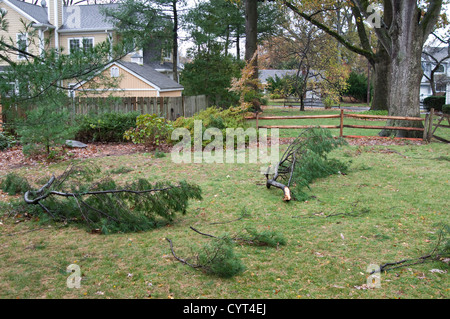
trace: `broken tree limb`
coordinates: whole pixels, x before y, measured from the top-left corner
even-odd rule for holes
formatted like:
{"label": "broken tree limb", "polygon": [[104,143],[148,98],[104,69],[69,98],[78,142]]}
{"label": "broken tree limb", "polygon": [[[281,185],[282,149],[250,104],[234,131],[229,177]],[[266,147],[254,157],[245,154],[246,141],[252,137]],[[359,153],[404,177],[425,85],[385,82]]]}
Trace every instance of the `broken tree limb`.
{"label": "broken tree limb", "polygon": [[100,170],[84,166],[78,167],[71,165],[63,174],[56,178],[52,176],[48,182],[37,190],[28,190],[24,195],[25,204],[39,206],[51,219],[65,222],[70,221],[87,224],[88,228],[103,232],[118,231],[130,231],[147,230],[155,227],[160,222],[160,218],[167,221],[172,221],[177,212],[185,214],[189,199],[201,199],[201,189],[196,185],[182,181],[178,184],[174,185],[168,182],[151,184],[147,179],[142,178],[122,186],[117,185],[112,179],[101,174]]}
{"label": "broken tree limb", "polygon": [[[307,186],[308,183],[317,176],[321,177],[335,173],[336,161],[331,164],[327,161],[326,154],[335,148],[346,143],[342,138],[336,139],[332,136],[329,130],[318,127],[312,127],[301,132],[286,149],[278,163],[273,166],[269,166],[265,174],[266,178],[266,188],[273,186],[283,190],[284,195],[283,200],[287,202],[296,198],[298,194],[299,185]],[[291,191],[292,185],[296,186],[294,195]],[[302,173],[298,173],[297,167],[304,170]],[[338,163],[341,167],[345,168],[345,166]]]}
{"label": "broken tree limb", "polygon": [[269,189],[271,185],[272,186],[282,189],[285,195],[283,199],[285,201],[289,201],[292,199],[289,187],[281,183],[277,182],[273,180],[267,180],[267,186]]}
{"label": "broken tree limb", "polygon": [[173,248],[173,244],[171,240],[169,238],[165,238],[169,243],[170,247],[173,257],[182,263],[189,266],[193,268],[200,268],[203,266],[197,265],[192,264],[181,258],[176,255]]}

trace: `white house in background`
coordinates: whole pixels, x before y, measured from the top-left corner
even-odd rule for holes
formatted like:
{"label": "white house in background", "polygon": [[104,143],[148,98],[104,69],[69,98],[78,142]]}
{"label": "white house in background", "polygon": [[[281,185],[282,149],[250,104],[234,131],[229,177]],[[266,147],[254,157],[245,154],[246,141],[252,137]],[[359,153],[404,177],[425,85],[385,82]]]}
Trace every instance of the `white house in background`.
{"label": "white house in background", "polygon": [[[286,76],[289,75],[296,75],[298,71],[296,70],[259,70],[259,79],[264,88],[268,85],[268,79],[271,78],[275,79],[277,77],[281,79]],[[306,94],[306,99],[317,100],[321,100],[320,94],[317,93],[319,92],[314,92],[310,90],[308,90]],[[319,80],[316,76],[311,73],[309,80],[316,81],[318,82]],[[265,88],[264,90],[265,94],[267,92]]]}
{"label": "white house in background", "polygon": [[427,97],[431,96],[432,94],[431,84],[425,75],[429,76],[433,68],[437,65],[435,61],[441,62],[438,70],[434,73],[435,77],[435,86],[437,95],[447,95],[447,103],[450,102],[450,94],[445,94],[450,92],[450,85],[449,81],[450,77],[450,58],[447,58],[449,51],[447,47],[428,47],[424,49],[427,54],[423,53],[422,56],[422,67],[424,71],[424,75],[421,82],[420,91],[420,100],[421,102]]}

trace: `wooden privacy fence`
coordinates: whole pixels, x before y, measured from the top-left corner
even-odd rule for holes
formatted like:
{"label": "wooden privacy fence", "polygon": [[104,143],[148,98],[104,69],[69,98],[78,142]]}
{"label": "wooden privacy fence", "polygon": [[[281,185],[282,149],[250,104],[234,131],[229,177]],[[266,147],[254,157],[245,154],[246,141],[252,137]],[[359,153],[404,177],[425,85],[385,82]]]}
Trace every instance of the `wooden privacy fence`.
{"label": "wooden privacy fence", "polygon": [[[260,116],[259,113],[255,116],[245,118],[251,120],[256,120],[256,128],[279,129],[306,129],[312,127],[311,125],[260,125],[258,120],[291,120],[296,119],[300,120],[305,119],[329,119],[334,118],[339,119],[339,125],[316,125],[322,128],[333,129],[340,129],[340,137],[357,137],[355,136],[344,135],[344,128],[370,129],[385,130],[392,130],[415,131],[423,132],[423,139],[429,141],[430,141],[432,136],[438,138],[434,135],[433,127],[450,127],[445,125],[435,124],[433,122],[434,109],[424,118],[418,117],[383,116],[377,115],[351,114],[346,114],[342,109],[340,114],[320,115],[292,116]],[[382,120],[395,120],[425,122],[424,128],[414,127],[380,126],[370,125],[352,125],[344,123],[345,118]]]}
{"label": "wooden privacy fence", "polygon": [[[210,106],[210,99],[205,95],[197,96],[169,97],[132,97],[112,99],[110,98],[74,98],[70,105],[64,105],[71,109],[74,114],[86,114],[91,112],[95,113],[114,112],[137,112],[141,114],[156,114],[169,120],[175,120],[179,117],[190,117],[199,112],[206,109]],[[4,125],[14,119],[24,117],[26,111],[17,104],[13,105],[9,108],[7,113],[2,111],[2,106],[0,103],[0,131],[2,131]],[[31,110],[34,106],[28,106]]]}
{"label": "wooden privacy fence", "polygon": [[99,98],[74,98],[72,106],[75,114],[86,114],[90,112],[100,113],[103,112],[137,112],[141,114],[157,114],[169,120],[174,120],[181,116],[186,117],[190,117],[210,106],[208,97],[204,95],[198,96],[168,97],[129,97],[117,99]]}

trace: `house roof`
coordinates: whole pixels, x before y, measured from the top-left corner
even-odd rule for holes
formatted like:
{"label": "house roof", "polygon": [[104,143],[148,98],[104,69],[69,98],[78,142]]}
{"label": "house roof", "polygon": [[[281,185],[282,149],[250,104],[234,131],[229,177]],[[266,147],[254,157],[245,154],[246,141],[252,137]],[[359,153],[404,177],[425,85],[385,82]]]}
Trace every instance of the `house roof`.
{"label": "house roof", "polygon": [[80,18],[81,16],[80,24],[81,28],[69,27],[67,20],[69,16],[66,12],[70,11],[70,7],[64,7],[64,12],[63,16],[66,21],[63,21],[63,25],[60,29],[60,31],[91,30],[99,30],[114,29],[114,23],[104,15],[104,10],[117,8],[119,4],[98,4],[96,5],[78,5],[80,12]]}
{"label": "house roof", "polygon": [[[431,62],[435,62],[434,60],[435,58],[438,62],[441,61],[444,63],[446,63],[450,61],[450,59],[445,59],[449,56],[450,52],[448,47],[426,47],[425,46],[424,51],[422,54],[422,60],[425,61]],[[431,54],[433,58],[430,57]]]}
{"label": "house roof", "polygon": [[[118,4],[96,4],[92,5],[79,5],[75,6],[80,9],[80,20],[79,27],[73,26],[69,23],[67,23],[73,12],[73,6],[63,6],[63,16],[64,20],[60,31],[67,32],[71,31],[94,30],[105,30],[114,28],[113,22],[104,15],[103,10],[106,9],[112,9],[117,8]],[[48,20],[48,12],[47,7],[33,4],[18,0],[4,0],[8,2],[30,17],[38,23],[49,25],[52,25]]]}
{"label": "house roof", "polygon": [[259,78],[262,83],[267,83],[267,79],[271,77],[274,78],[277,76],[280,78],[282,78],[287,75],[297,74],[296,73],[298,72],[295,70],[259,70]]}
{"label": "house roof", "polygon": [[130,62],[118,61],[115,63],[134,73],[148,82],[156,86],[161,91],[179,90],[183,90],[185,88],[181,85],[167,76],[157,71],[148,65],[141,65],[136,63]]}
{"label": "house roof", "polygon": [[39,5],[36,5],[22,1],[16,0],[8,0],[4,2],[8,2],[23,12],[34,20],[38,23],[46,24],[50,24],[48,20],[48,14],[47,9]]}

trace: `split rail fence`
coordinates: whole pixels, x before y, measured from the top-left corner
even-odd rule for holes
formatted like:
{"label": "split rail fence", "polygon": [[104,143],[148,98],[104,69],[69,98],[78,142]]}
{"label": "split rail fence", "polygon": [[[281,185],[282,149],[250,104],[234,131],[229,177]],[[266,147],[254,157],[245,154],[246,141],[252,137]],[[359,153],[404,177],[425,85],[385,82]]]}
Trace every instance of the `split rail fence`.
{"label": "split rail fence", "polygon": [[[356,138],[361,137],[359,136],[344,135],[344,128],[368,129],[385,130],[393,130],[414,131],[423,132],[423,140],[430,141],[432,137],[445,142],[450,143],[450,142],[433,134],[438,127],[450,127],[450,119],[448,115],[442,115],[442,116],[437,125],[433,123],[435,115],[433,108],[430,113],[424,118],[420,117],[381,116],[379,115],[349,114],[341,110],[340,114],[320,115],[292,116],[260,116],[258,112],[257,116],[247,117],[247,120],[256,120],[256,128],[279,129],[306,129],[312,127],[312,125],[260,125],[259,120],[287,120],[320,119],[330,119],[334,118],[339,119],[339,125],[319,125],[315,126],[328,129],[339,129],[340,131],[339,137]],[[362,125],[344,124],[345,118],[363,119],[382,120],[398,120],[407,121],[424,122],[423,128],[419,127],[377,126],[379,125]],[[441,125],[442,120],[446,118],[449,120],[449,125]]]}

